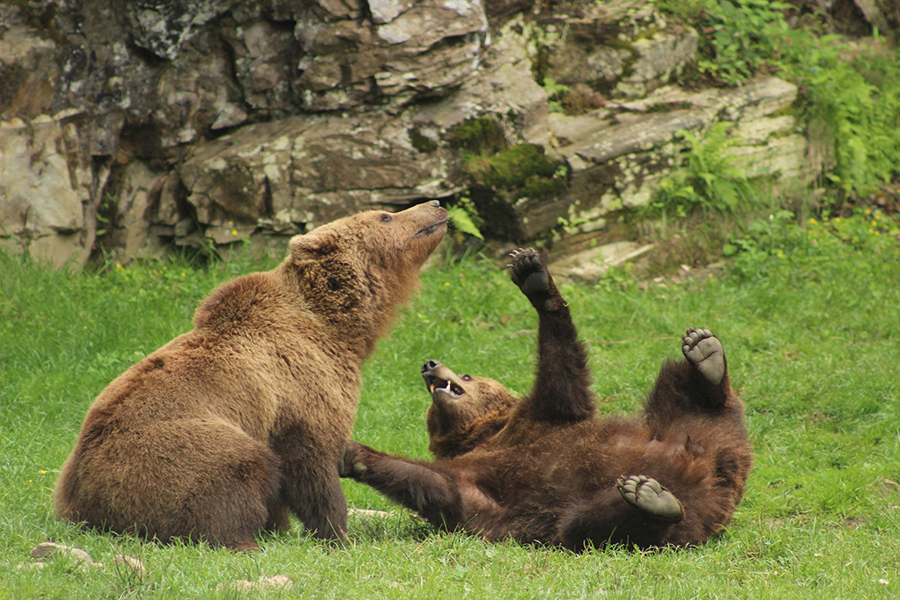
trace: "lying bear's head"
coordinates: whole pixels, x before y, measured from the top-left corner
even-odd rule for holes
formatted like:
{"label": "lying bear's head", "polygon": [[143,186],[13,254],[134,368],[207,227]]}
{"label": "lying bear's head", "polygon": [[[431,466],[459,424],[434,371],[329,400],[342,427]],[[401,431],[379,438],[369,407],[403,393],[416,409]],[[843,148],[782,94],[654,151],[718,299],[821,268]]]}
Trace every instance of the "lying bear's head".
{"label": "lying bear's head", "polygon": [[491,379],[457,374],[437,361],[427,361],[422,368],[422,375],[433,402],[427,412],[426,419],[430,442],[429,448],[436,458],[450,458],[470,451],[500,430],[507,422],[513,407],[519,402],[502,384]]}

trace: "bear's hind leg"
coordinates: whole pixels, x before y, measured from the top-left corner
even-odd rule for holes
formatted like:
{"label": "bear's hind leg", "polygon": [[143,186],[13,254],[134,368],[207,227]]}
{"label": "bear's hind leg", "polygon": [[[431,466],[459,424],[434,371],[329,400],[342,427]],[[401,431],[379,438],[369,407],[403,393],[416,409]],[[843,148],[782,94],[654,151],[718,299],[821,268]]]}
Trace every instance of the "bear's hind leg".
{"label": "bear's hind leg", "polygon": [[[621,544],[643,549],[660,546],[667,543],[670,533],[677,525],[670,519],[665,519],[635,504],[634,491],[630,502],[618,487],[611,486],[598,492],[587,502],[573,506],[563,513],[557,527],[558,543],[569,550],[579,552],[589,547],[600,547],[610,544]],[[646,507],[650,506],[645,500],[656,493],[652,486],[642,490],[637,488],[637,496]],[[656,509],[672,512],[670,502],[666,501]],[[630,481],[622,481],[626,485],[631,485]],[[675,503],[682,508],[676,498]]]}
{"label": "bear's hind leg", "polygon": [[681,521],[684,517],[684,510],[679,500],[667,489],[661,485],[654,479],[641,475],[623,476],[618,479],[616,486],[625,501],[642,511],[652,518],[673,523]]}
{"label": "bear's hind leg", "polygon": [[185,499],[176,519],[181,522],[180,528],[190,531],[188,538],[202,540],[234,550],[243,551],[255,551],[259,549],[255,539],[277,515],[278,495],[280,480],[279,462],[276,456],[262,444],[239,431],[229,431],[223,426],[222,440],[231,446],[218,446],[226,450],[205,456],[207,463],[195,472],[197,483],[203,482]]}
{"label": "bear's hind leg", "polygon": [[685,334],[682,339],[682,352],[689,363],[712,385],[719,386],[727,373],[724,350],[720,341],[707,329],[691,328]]}
{"label": "bear's hind leg", "polygon": [[730,388],[726,356],[721,342],[707,329],[691,328],[681,338],[680,345],[685,361],[669,360],[662,366],[645,405],[646,412],[657,439],[669,425],[679,423],[683,426],[688,425],[684,418],[690,415],[718,415],[729,406],[734,409],[739,420],[743,407]]}

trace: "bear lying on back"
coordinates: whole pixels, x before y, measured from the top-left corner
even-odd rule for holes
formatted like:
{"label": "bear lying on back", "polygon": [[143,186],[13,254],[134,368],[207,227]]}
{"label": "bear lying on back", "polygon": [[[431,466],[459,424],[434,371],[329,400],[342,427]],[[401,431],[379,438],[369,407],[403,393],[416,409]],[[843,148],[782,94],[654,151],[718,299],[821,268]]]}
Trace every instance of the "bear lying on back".
{"label": "bear lying on back", "polygon": [[287,530],[292,511],[317,538],[341,539],[345,536],[347,510],[337,470],[355,418],[363,362],[392,323],[396,310],[418,285],[418,270],[445,233],[447,213],[434,201],[394,214],[378,211],[365,212],[330,223],[291,240],[289,256],[274,270],[233,279],[213,292],[196,311],[193,330],[174,339],[115,379],[91,405],[74,449],[63,468],[55,490],[56,517],[118,532],[130,532],[165,542],[176,537],[198,540],[237,549],[257,549],[255,538],[261,529]]}
{"label": "bear lying on back", "polygon": [[726,527],[743,495],[753,458],[743,419],[743,405],[730,386],[723,346],[708,330],[690,329],[681,340],[684,360],[665,363],[641,413],[635,416],[598,418],[589,386],[586,351],[579,341],[568,309],[545,266],[533,251],[513,252],[512,277],[539,314],[539,353],[536,377],[530,395],[518,400],[496,381],[456,374],[434,360],[424,364],[423,376],[434,400],[426,418],[435,462],[425,463],[388,455],[351,441],[344,456],[343,474],[365,483],[419,514],[435,526],[471,531],[489,540],[513,539],[579,549],[615,542],[639,547],[686,546],[703,542]]}

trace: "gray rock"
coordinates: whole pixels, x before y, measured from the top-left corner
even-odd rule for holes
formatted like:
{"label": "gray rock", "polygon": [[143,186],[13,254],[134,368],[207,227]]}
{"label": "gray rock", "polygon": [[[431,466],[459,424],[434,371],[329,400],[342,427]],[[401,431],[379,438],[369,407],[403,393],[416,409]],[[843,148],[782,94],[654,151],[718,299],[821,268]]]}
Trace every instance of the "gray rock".
{"label": "gray rock", "polygon": [[[779,79],[770,77],[755,80],[740,88],[689,93],[673,87],[661,88],[643,100],[611,104],[601,111],[577,117],[553,115],[550,122],[552,136],[565,142],[558,150],[567,160],[571,168],[570,192],[566,201],[565,219],[577,223],[578,231],[588,231],[601,227],[608,213],[624,207],[635,208],[648,204],[660,181],[683,164],[681,132],[688,131],[699,135],[718,121],[735,121],[736,143],[729,151],[735,162],[750,177],[770,176],[777,179],[802,179],[808,176],[804,167],[806,139],[793,131],[796,127],[792,117],[769,117],[790,107],[796,97],[796,87]],[[679,107],[672,110],[655,112],[666,106]]]}
{"label": "gray rock", "polygon": [[592,283],[598,281],[610,268],[618,267],[651,251],[655,246],[651,244],[644,244],[628,241],[623,241],[607,244],[568,255],[550,264],[552,274]]}
{"label": "gray rock", "polygon": [[147,570],[141,560],[125,554],[118,554],[113,557],[113,563],[122,567],[128,571],[132,575],[140,577],[146,574]]}
{"label": "gray rock", "polygon": [[132,33],[135,43],[149,50],[158,56],[170,60],[177,58],[183,46],[196,32],[198,28],[226,11],[236,0],[151,0],[142,2],[125,3],[124,7],[132,28]]}
{"label": "gray rock", "polygon": [[[117,261],[159,254],[169,242],[206,248],[245,239],[259,248],[278,247],[288,235],[355,211],[451,197],[471,185],[460,176],[461,154],[448,143],[448,132],[468,119],[489,116],[501,126],[508,144],[533,143],[567,167],[569,190],[530,198],[504,190],[470,190],[497,234],[522,241],[603,230],[613,211],[646,204],[661,180],[683,163],[681,129],[701,133],[718,120],[733,121],[737,141],[729,151],[750,176],[806,180],[803,137],[786,111],[796,94],[794,87],[770,77],[734,90],[683,91],[669,84],[696,53],[697,33],[668,22],[646,0],[610,0],[525,16],[533,0],[502,0],[485,7],[481,0],[263,0],[154,0],[148,1],[100,0],[89,2],[57,2],[38,31],[32,2],[0,4],[0,248],[61,264],[84,265],[95,245]],[[548,78],[606,98],[606,107],[577,117],[549,113],[548,94],[533,78],[538,66]],[[896,16],[881,0],[870,0],[890,23]],[[107,223],[97,224],[96,215],[102,204]]]}
{"label": "gray rock", "polygon": [[54,557],[59,557],[72,562],[76,565],[92,566],[99,563],[95,563],[88,552],[78,548],[52,542],[44,542],[37,545],[30,553],[32,559],[39,560]]}
{"label": "gray rock", "polygon": [[[221,229],[210,231],[218,240],[227,239],[230,231],[241,231],[241,238],[260,226],[276,232],[288,233],[302,231],[351,212],[379,206],[401,205],[418,199],[446,197],[458,190],[448,183],[448,153],[444,151],[426,153],[417,151],[411,143],[408,132],[382,112],[342,118],[335,116],[289,119],[275,123],[250,126],[209,144],[185,162],[178,172],[179,185],[167,185],[162,188],[160,207],[175,206],[182,185],[186,202],[192,205],[201,224]],[[170,219],[178,213],[169,211]]]}
{"label": "gray rock", "polygon": [[137,258],[159,258],[166,252],[166,246],[155,232],[153,226],[154,212],[166,175],[153,170],[140,161],[133,161],[124,166],[117,178],[108,188],[108,197],[116,199],[112,221],[102,225],[107,230],[97,236],[101,238],[109,260],[121,263]]}
{"label": "gray rock", "polygon": [[353,20],[342,20],[305,23],[301,35],[307,55],[300,63],[303,72],[297,83],[304,89],[304,106],[310,110],[331,110],[350,107],[384,98],[399,106],[417,98],[439,95],[461,84],[475,73],[486,42],[488,25],[481,2],[477,0],[456,0],[452,2],[425,0],[415,3],[404,0],[386,0],[374,4],[373,26]]}
{"label": "gray rock", "polygon": [[279,589],[290,590],[293,586],[293,581],[286,576],[282,575],[267,577],[262,577],[256,581],[244,580],[237,580],[229,584],[219,584],[216,588],[217,591],[229,591],[241,593],[247,593],[256,590]]}
{"label": "gray rock", "polygon": [[37,259],[59,266],[71,261],[77,266],[83,265],[87,259],[94,234],[93,193],[104,178],[103,171],[94,172],[84,155],[79,152],[76,128],[74,124],[44,118],[26,122],[18,119],[0,123],[0,205],[0,237],[7,248],[17,248]]}

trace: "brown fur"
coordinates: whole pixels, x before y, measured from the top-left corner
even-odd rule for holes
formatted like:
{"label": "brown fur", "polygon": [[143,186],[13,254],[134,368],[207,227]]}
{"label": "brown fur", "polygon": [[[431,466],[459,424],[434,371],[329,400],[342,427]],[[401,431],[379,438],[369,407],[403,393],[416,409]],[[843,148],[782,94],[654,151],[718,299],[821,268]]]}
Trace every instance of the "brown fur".
{"label": "brown fur", "polygon": [[[498,383],[488,379],[458,375],[432,360],[422,370],[433,400],[427,420],[435,462],[425,463],[388,455],[350,441],[342,473],[369,485],[418,513],[436,526],[470,531],[490,540],[510,539],[561,546],[575,550],[615,542],[641,547],[686,546],[705,541],[726,527],[743,495],[753,459],[743,420],[743,404],[730,386],[722,347],[709,332],[696,334],[719,351],[704,364],[696,358],[665,362],[642,412],[634,416],[598,418],[588,386],[587,354],[579,341],[567,307],[547,271],[534,253],[515,253],[513,277],[539,314],[539,354],[536,380],[529,396],[515,399]],[[620,477],[638,475],[655,479],[677,498],[675,516],[663,516],[628,503],[616,485]],[[719,370],[705,368],[719,358]],[[686,336],[685,353],[693,346]]]}
{"label": "brown fur", "polygon": [[118,532],[130,532],[165,542],[177,536],[238,549],[256,549],[255,536],[263,529],[283,530],[289,528],[288,512],[293,512],[317,538],[343,539],[346,528],[346,504],[340,485],[337,466],[354,421],[358,401],[361,365],[393,322],[396,310],[417,287],[419,269],[444,235],[447,213],[434,202],[393,214],[373,210],[342,219],[291,239],[289,256],[275,270],[238,277],[215,290],[196,311],[193,330],[174,339],[115,379],[91,405],[74,449],[63,468],[54,494],[56,517]]}

